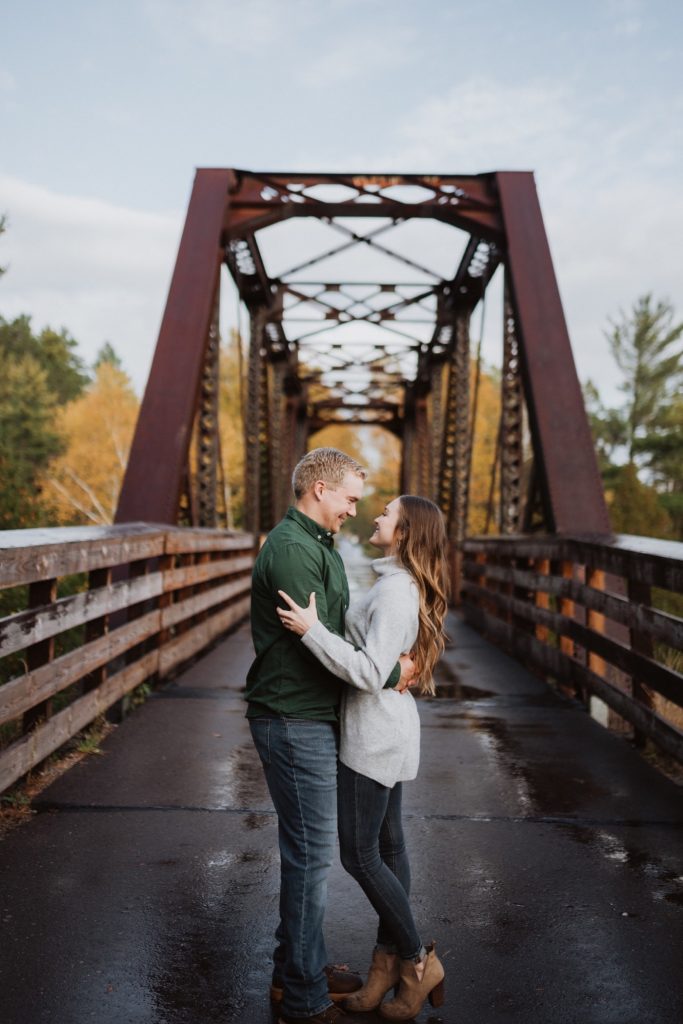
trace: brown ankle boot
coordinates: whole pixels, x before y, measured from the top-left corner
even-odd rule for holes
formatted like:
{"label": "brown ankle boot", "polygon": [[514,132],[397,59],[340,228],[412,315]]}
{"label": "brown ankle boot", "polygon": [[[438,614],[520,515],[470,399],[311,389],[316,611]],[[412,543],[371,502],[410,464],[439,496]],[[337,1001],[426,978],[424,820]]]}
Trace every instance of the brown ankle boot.
{"label": "brown ankle boot", "polygon": [[380,1014],[386,1019],[398,1021],[410,1020],[418,1014],[427,997],[433,1007],[442,1006],[444,999],[444,968],[435,953],[434,943],[427,948],[426,956],[418,963],[407,960],[400,960],[400,986],[397,998],[380,1006]]}
{"label": "brown ankle boot", "polygon": [[342,1005],[345,1010],[354,1011],[369,1011],[376,1008],[390,989],[398,984],[400,976],[400,960],[397,954],[391,954],[381,950],[374,949],[366,983],[361,989],[344,999]]}

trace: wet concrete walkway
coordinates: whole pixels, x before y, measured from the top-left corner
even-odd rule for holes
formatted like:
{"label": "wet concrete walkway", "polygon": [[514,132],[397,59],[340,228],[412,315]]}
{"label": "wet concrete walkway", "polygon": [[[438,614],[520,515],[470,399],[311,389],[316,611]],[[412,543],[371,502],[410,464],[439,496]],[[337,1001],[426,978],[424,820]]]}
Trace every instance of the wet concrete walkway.
{"label": "wet concrete walkway", "polygon": [[[412,857],[416,914],[426,939],[435,938],[447,969],[446,1003],[438,1013],[426,1006],[418,1020],[451,1024],[680,1024],[683,1015],[683,794],[617,739],[456,620],[441,674],[441,698],[420,702],[423,754],[419,779],[406,786],[407,833]],[[43,793],[39,814],[0,843],[0,1021],[4,1024],[268,1024],[272,1019],[266,996],[278,887],[276,822],[246,727],[241,691],[252,651],[244,627],[145,704],[104,742],[104,756],[86,759]],[[374,916],[359,889],[337,863],[331,874],[326,933],[330,957],[364,970],[372,945]]]}

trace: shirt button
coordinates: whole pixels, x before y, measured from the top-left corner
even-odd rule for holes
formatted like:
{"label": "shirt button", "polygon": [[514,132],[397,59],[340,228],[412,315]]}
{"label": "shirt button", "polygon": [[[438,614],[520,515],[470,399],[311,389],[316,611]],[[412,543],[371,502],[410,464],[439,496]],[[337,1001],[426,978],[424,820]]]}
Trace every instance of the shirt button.
{"label": "shirt button", "polygon": [[317,535],[317,539],[319,540],[323,539],[321,537],[321,535]]}

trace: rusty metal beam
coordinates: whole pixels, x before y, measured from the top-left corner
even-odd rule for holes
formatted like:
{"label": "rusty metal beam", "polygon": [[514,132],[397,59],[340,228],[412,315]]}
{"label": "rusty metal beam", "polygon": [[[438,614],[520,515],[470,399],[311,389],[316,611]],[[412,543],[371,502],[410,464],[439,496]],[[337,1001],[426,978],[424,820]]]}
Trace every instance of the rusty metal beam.
{"label": "rusty metal beam", "polygon": [[[495,241],[502,238],[501,224],[491,174],[469,176],[389,174],[317,174],[254,172],[235,169],[232,173],[231,205],[225,226],[231,238],[240,237],[291,217],[314,216],[319,218],[352,217],[426,218],[435,219]],[[388,188],[418,185],[432,194],[418,202],[409,202],[384,194]],[[353,195],[338,201],[326,201],[308,191],[323,185],[343,186],[353,191]]]}
{"label": "rusty metal beam", "polygon": [[558,533],[581,532],[610,533],[609,521],[594,447],[586,415],[533,176],[530,172],[500,172],[496,177],[507,241],[507,260],[512,297],[520,339],[521,365],[535,452],[542,465],[542,486],[553,518],[552,529]]}
{"label": "rusty metal beam", "polygon": [[221,237],[228,199],[230,171],[221,169],[197,170],[186,220],[149,378],[140,411],[115,518],[115,522],[142,521],[175,524],[198,398],[206,345],[215,304],[222,258]]}
{"label": "rusty metal beam", "polygon": [[247,234],[243,237],[229,240],[225,247],[225,261],[234,279],[241,297],[250,312],[256,309],[273,307],[273,287],[267,274],[259,248],[253,234]]}

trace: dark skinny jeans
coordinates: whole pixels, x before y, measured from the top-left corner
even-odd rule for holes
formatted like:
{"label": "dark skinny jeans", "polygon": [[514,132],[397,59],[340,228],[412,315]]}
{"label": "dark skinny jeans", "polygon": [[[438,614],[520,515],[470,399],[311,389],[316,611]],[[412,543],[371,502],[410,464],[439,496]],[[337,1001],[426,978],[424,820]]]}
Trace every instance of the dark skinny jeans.
{"label": "dark skinny jeans", "polygon": [[338,770],[338,820],[341,860],[344,867],[358,882],[379,916],[377,943],[382,946],[395,949],[401,958],[412,959],[420,955],[423,948],[409,904],[410,880],[410,867],[403,834],[401,815],[402,783],[398,783],[392,788],[388,788],[340,763]]}

